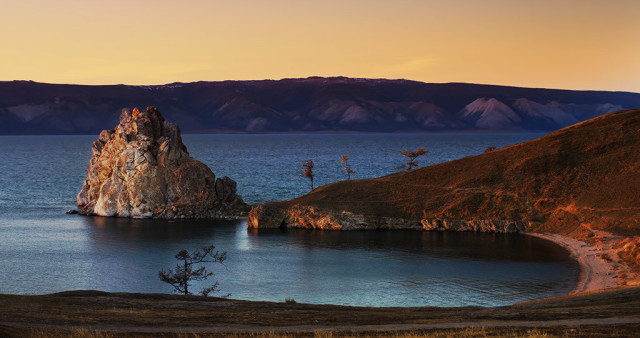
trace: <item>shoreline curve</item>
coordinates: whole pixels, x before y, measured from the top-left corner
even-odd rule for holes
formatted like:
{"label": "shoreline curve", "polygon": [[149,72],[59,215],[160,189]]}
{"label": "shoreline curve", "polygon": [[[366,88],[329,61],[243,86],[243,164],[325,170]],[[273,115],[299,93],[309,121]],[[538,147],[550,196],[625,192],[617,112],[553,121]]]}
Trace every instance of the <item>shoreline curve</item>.
{"label": "shoreline curve", "polygon": [[[607,241],[596,241],[595,244],[589,244],[580,240],[567,236],[558,234],[548,233],[522,232],[523,234],[539,238],[550,241],[568,250],[571,258],[578,262],[580,266],[579,280],[575,288],[568,294],[571,295],[601,291],[625,286],[640,285],[640,276],[632,271],[618,256],[614,245],[616,241],[613,235],[607,233],[602,237],[606,237]],[[607,243],[611,245],[604,245],[601,243]]]}

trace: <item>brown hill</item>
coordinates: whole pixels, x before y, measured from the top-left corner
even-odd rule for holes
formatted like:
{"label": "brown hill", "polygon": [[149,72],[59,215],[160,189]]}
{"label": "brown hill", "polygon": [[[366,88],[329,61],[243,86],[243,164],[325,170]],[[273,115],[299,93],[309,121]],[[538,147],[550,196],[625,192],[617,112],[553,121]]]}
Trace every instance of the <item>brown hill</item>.
{"label": "brown hill", "polygon": [[[319,187],[307,195],[285,202],[270,203],[254,208],[250,214],[249,227],[301,227],[333,229],[405,228],[410,229],[496,231],[504,232],[531,231],[561,233],[575,238],[588,239],[600,230],[623,236],[640,236],[640,110],[627,110],[612,113],[564,128],[538,139],[479,155],[373,179],[343,181]],[[637,241],[625,254],[631,263],[638,258]]]}

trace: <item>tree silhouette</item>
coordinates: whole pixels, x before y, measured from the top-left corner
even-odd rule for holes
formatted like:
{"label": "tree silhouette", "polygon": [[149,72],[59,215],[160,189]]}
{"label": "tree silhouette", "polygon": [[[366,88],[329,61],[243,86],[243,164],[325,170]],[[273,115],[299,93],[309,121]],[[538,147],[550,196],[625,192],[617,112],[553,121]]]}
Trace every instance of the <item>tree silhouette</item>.
{"label": "tree silhouette", "polygon": [[407,168],[407,170],[411,170],[413,167],[417,167],[418,165],[418,161],[417,163],[416,158],[423,155],[427,153],[429,151],[422,149],[424,148],[419,148],[415,151],[401,150],[400,153],[405,156],[408,157],[409,160],[402,165],[396,168],[400,169]]}
{"label": "tree silhouette", "polygon": [[[190,282],[195,281],[204,280],[214,275],[213,272],[207,271],[206,266],[194,267],[203,263],[223,263],[226,258],[226,252],[213,251],[216,247],[213,245],[200,247],[200,249],[191,254],[184,249],[177,253],[175,257],[179,262],[174,269],[164,270],[164,268],[158,272],[159,278],[163,281],[173,286],[176,292],[186,295],[192,294],[189,290]],[[217,280],[212,286],[201,290],[200,294],[206,296],[219,290]]]}
{"label": "tree silhouette", "polygon": [[484,153],[487,153],[493,151],[497,149],[495,146],[490,146],[486,148],[485,147]]}
{"label": "tree silhouette", "polygon": [[344,155],[340,155],[341,159],[341,165],[343,166],[343,170],[344,170],[348,177],[349,180],[351,176],[351,174],[355,174],[355,172],[348,164],[349,159],[348,156]]}
{"label": "tree silhouette", "polygon": [[301,163],[302,167],[303,167],[302,172],[299,176],[308,178],[310,181],[311,186],[311,190],[315,189],[313,183],[315,174],[313,172],[314,165],[313,161],[310,159]]}

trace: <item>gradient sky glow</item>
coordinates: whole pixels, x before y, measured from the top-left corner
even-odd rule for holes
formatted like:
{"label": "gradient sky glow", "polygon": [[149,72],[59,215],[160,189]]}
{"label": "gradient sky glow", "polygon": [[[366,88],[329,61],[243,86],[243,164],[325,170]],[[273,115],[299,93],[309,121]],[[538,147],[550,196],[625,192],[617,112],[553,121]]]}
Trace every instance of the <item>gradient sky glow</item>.
{"label": "gradient sky glow", "polygon": [[640,91],[640,0],[394,0],[330,0],[318,1],[296,0],[245,1],[187,0],[111,0],[107,1],[55,0],[0,0],[0,80],[30,80],[55,83],[102,84],[161,84],[173,82],[260,79],[316,76],[340,76],[378,78],[403,78],[427,82],[465,82],[553,88]]}

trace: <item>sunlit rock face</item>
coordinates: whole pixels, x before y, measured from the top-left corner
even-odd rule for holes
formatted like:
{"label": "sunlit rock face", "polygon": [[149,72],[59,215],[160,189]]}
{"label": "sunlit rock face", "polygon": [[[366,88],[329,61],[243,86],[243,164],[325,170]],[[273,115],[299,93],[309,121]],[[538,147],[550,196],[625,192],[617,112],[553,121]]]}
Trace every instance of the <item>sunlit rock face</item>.
{"label": "sunlit rock face", "polygon": [[252,208],[248,215],[248,228],[301,228],[331,230],[366,230],[375,229],[445,231],[467,231],[501,233],[514,233],[528,231],[538,224],[527,220],[514,221],[510,220],[458,220],[424,219],[420,220],[408,218],[391,217],[356,214],[351,212],[317,208],[309,206],[294,205],[287,208],[283,208],[272,204],[264,204]]}
{"label": "sunlit rock face", "polygon": [[148,217],[170,218],[183,217],[199,218],[238,215],[246,212],[247,206],[236,193],[236,182],[227,177],[217,179],[212,171],[204,164],[191,157],[182,141],[179,128],[176,124],[165,121],[160,112],[155,107],[150,107],[143,111],[123,109],[120,118],[120,122],[114,130],[103,130],[92,146],[93,155],[88,166],[87,177],[77,199],[80,214],[91,215],[141,218]]}
{"label": "sunlit rock face", "polygon": [[338,211],[327,209],[322,209],[308,206],[294,205],[288,208],[283,208],[270,204],[264,204],[252,208],[248,215],[248,219],[247,223],[249,228],[299,228],[329,230],[368,230],[381,229],[396,230],[400,229],[407,230],[421,230],[422,226],[419,220],[394,217],[376,216],[358,214],[346,211]]}
{"label": "sunlit rock face", "polygon": [[421,222],[424,230],[431,231],[463,231],[486,232],[509,233],[513,233],[529,231],[539,224],[535,222],[527,220],[459,220],[423,219]]}

